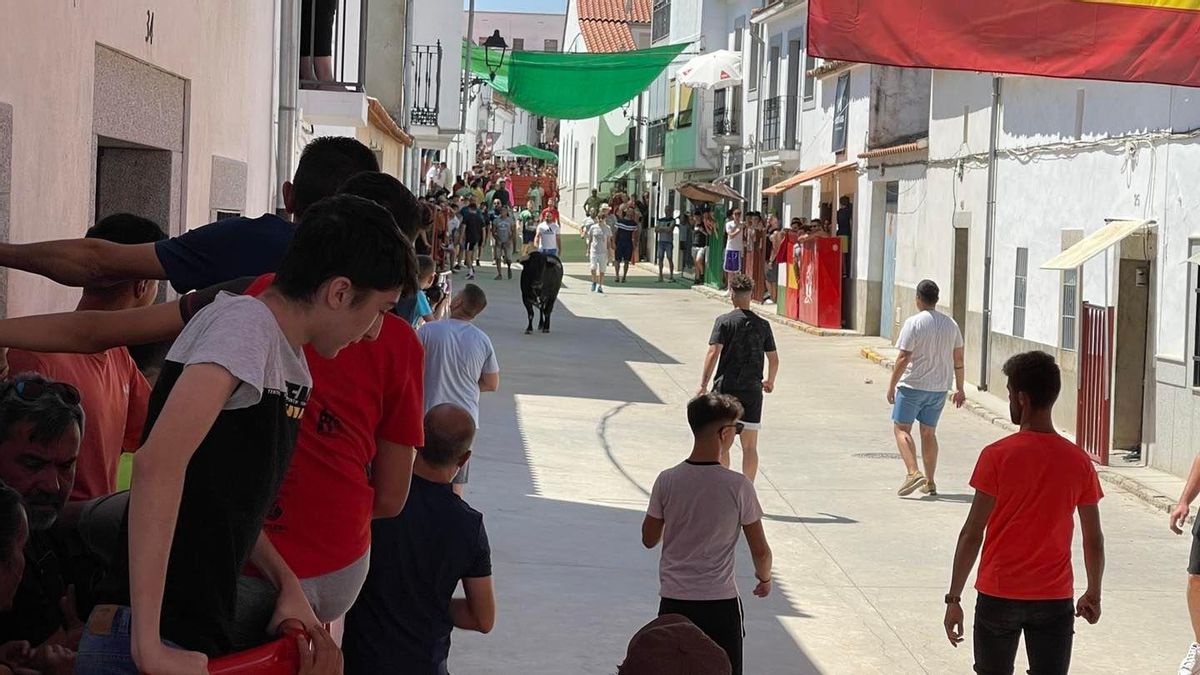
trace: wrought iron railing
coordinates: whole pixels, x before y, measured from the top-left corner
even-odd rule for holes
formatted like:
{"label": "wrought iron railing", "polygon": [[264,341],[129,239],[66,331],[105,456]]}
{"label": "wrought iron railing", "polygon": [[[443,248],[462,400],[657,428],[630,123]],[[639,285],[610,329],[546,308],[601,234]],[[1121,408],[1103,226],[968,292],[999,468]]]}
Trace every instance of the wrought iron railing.
{"label": "wrought iron railing", "polygon": [[795,129],[791,120],[796,114],[796,104],[797,98],[794,94],[768,98],[764,103],[762,142],[764,150],[794,149],[794,132],[789,135],[786,131]]}
{"label": "wrought iron railing", "polygon": [[443,47],[439,41],[433,45],[413,45],[412,50],[414,81],[412,87],[412,104],[410,108],[410,126],[438,126],[441,79],[441,72],[443,57]]}
{"label": "wrought iron railing", "polygon": [[714,92],[713,127],[713,134],[717,136],[737,136],[740,132],[740,124],[741,110],[739,89],[724,89]]}
{"label": "wrought iron railing", "polygon": [[660,119],[650,123],[647,128],[647,156],[662,156],[665,151],[665,142],[667,127],[667,119]]}
{"label": "wrought iron railing", "polygon": [[326,89],[363,91],[366,72],[366,47],[368,0],[335,0],[330,3],[320,2],[302,3],[307,12],[300,11],[300,88],[305,89]]}

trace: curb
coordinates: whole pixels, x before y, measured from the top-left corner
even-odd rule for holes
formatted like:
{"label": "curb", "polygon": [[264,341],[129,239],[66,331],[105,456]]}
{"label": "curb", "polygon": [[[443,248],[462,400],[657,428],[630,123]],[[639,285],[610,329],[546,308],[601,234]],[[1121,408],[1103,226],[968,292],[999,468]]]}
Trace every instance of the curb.
{"label": "curb", "polygon": [[[814,326],[780,315],[768,307],[774,308],[774,305],[766,306],[759,304],[752,304],[751,309],[757,314],[773,322],[819,337],[862,337],[862,333],[856,331],[843,329],[827,329]],[[732,304],[726,292],[703,285],[695,285],[690,288],[703,296],[728,304]]]}
{"label": "curb", "polygon": [[[1104,466],[1096,465],[1096,470],[1099,478],[1106,483],[1114,486],[1120,490],[1137,498],[1155,510],[1169,514],[1176,504],[1176,500],[1146,485],[1137,479]],[[998,427],[1010,432],[1018,431],[1018,425],[973,401],[968,399],[964,405],[970,412]],[[889,370],[894,368],[894,360],[879,354],[873,347],[862,347],[859,352],[862,357]],[[1195,516],[1189,516],[1188,522],[1193,523]]]}

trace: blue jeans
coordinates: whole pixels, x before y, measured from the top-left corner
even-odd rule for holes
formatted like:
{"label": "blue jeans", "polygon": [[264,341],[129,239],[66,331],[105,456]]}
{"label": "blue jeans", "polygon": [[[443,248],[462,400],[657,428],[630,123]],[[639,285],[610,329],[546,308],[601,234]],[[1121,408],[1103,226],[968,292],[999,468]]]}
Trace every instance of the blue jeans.
{"label": "blue jeans", "polygon": [[551,255],[558,256],[558,248],[541,248],[540,252],[547,255]]}
{"label": "blue jeans", "polygon": [[895,424],[910,425],[916,420],[924,427],[936,427],[947,399],[947,393],[943,391],[927,391],[914,389],[906,387],[897,387],[892,418]]}
{"label": "blue jeans", "polygon": [[[132,613],[130,607],[111,605],[98,605],[89,617],[86,629],[81,639],[76,659],[74,675],[140,675],[132,656],[131,647],[131,625]],[[163,641],[167,646],[176,647],[173,643]]]}

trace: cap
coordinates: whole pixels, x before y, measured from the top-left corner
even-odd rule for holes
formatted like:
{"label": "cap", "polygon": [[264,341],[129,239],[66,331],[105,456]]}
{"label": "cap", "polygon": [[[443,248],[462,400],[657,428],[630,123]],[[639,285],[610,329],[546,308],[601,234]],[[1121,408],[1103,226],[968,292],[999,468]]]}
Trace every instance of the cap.
{"label": "cap", "polygon": [[714,642],[687,618],[677,614],[664,614],[643,627],[630,641],[626,658],[618,670],[618,675],[731,675],[731,666],[725,651]]}
{"label": "cap", "polygon": [[940,290],[937,284],[933,280],[926,279],[919,282],[917,289],[917,294],[928,303],[933,304],[937,303],[940,294]]}

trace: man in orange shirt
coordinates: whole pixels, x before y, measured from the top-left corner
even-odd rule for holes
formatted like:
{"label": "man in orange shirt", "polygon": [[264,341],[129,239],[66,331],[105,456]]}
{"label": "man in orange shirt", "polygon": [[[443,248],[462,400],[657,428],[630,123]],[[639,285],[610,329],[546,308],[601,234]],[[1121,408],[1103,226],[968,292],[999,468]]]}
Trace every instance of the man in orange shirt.
{"label": "man in orange shirt", "polygon": [[[117,347],[93,354],[47,353],[13,350],[8,353],[9,371],[14,374],[36,372],[53,380],[73,385],[80,393],[85,414],[85,424],[74,485],[70,494],[71,501],[87,500],[116,492],[117,472],[122,451],[139,448],[151,388],[125,347]],[[158,288],[157,280],[137,280],[104,287],[84,288],[76,311],[95,310],[114,311],[149,306],[156,299]],[[135,215],[122,213],[105,217],[86,233],[86,237],[127,245],[150,244],[166,238],[162,230],[152,221]]]}
{"label": "man in orange shirt", "polygon": [[[977,599],[973,634],[975,671],[983,675],[1011,675],[1022,632],[1031,672],[1047,675],[1065,674],[1069,671],[1075,617],[1083,617],[1090,625],[1098,622],[1101,612],[1101,589],[1105,558],[1098,503],[1103,496],[1092,461],[1079,447],[1057,434],[1052,421],[1052,409],[1061,387],[1060,371],[1052,356],[1037,350],[1012,357],[1004,364],[1012,420],[1021,430],[983,449],[970,482],[977,492],[958,540],[944,622],[947,638],[955,647],[963,640],[962,592],[982,544],[983,554],[976,581]],[[1076,605],[1073,601],[1072,539],[1076,511],[1081,525],[1087,588]]]}

